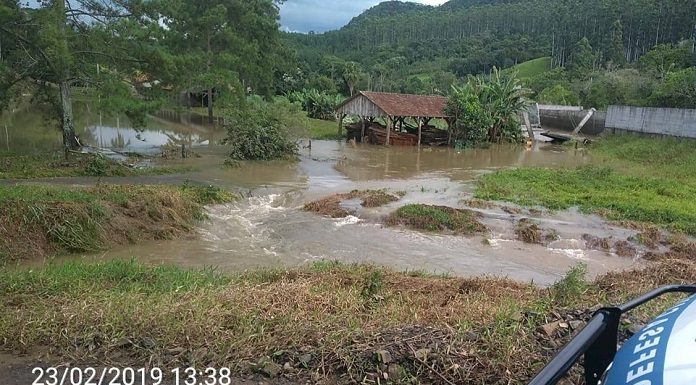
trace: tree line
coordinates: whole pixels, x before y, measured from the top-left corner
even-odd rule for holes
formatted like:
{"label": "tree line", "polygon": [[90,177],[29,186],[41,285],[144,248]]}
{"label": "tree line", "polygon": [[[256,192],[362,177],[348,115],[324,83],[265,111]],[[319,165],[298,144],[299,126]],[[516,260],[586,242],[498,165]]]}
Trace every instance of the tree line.
{"label": "tree line", "polygon": [[[534,91],[532,97],[559,103],[581,103],[600,108],[615,103],[676,107],[696,106],[693,66],[696,59],[692,37],[696,27],[696,8],[690,0],[525,0],[518,1],[456,0],[436,8],[398,2],[381,3],[353,20],[342,29],[321,34],[284,34],[284,38],[297,53],[298,67],[288,78],[293,82],[279,83],[278,91],[283,92],[296,86],[349,95],[352,88],[411,93],[450,93],[451,86],[464,83],[468,76],[490,74],[493,68],[508,68],[535,58],[549,57],[548,68],[542,69],[545,74],[522,80]],[[347,65],[360,76],[351,76],[353,85],[349,86],[343,74]]]}

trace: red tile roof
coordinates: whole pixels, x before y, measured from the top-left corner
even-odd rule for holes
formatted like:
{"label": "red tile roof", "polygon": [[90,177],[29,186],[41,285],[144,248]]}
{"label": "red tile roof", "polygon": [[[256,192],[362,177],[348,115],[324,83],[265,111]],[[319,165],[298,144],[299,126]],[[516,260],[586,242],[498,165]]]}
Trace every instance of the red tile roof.
{"label": "red tile roof", "polygon": [[339,108],[353,100],[361,95],[363,95],[388,115],[393,116],[406,116],[417,117],[440,118],[449,117],[444,111],[447,102],[447,98],[440,96],[430,96],[406,94],[375,92],[362,91],[354,97],[343,103]]}

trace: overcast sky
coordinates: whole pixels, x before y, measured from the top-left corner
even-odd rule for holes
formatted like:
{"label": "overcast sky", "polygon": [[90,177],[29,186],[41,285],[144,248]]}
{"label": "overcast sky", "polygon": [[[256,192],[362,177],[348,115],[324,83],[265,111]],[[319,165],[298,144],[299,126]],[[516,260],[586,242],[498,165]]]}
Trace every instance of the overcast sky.
{"label": "overcast sky", "polygon": [[[382,1],[378,0],[286,0],[280,9],[282,29],[288,31],[307,32],[311,31],[322,32],[339,28],[345,25],[354,17]],[[448,0],[411,0],[414,2],[431,5],[440,5]]]}

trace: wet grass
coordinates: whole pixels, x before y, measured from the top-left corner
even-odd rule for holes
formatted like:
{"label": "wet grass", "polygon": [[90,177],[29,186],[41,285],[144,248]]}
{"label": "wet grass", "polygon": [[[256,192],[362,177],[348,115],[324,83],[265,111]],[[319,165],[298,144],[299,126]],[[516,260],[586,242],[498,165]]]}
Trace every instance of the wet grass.
{"label": "wet grass", "polygon": [[628,175],[649,178],[657,178],[671,180],[677,180],[683,183],[687,183],[692,186],[696,185],[696,140],[668,138],[647,138],[634,135],[612,135],[592,144],[590,148],[590,154],[597,162]]}
{"label": "wet grass", "polygon": [[308,118],[309,126],[308,125],[309,132],[308,132],[310,139],[323,140],[331,140],[340,139],[344,136],[337,134],[338,127],[338,123],[335,121],[330,121]]}
{"label": "wet grass", "polygon": [[69,161],[65,160],[63,154],[58,152],[40,153],[30,155],[0,152],[0,179],[22,179],[89,176],[100,177],[125,176],[158,175],[191,172],[193,168],[189,166],[156,166],[136,169],[122,164],[111,161],[101,156],[89,154],[71,154]]}
{"label": "wet grass", "polygon": [[610,220],[620,221],[625,220],[653,223],[674,231],[680,231],[696,236],[696,185],[658,177],[643,177],[626,175],[607,167],[589,166],[573,170],[528,168],[501,171],[484,176],[479,180],[475,194],[476,198],[498,201],[508,201],[527,206],[543,206],[557,211],[578,206],[582,212],[598,214]]}
{"label": "wet grass", "polygon": [[[326,262],[290,270],[265,270],[229,275],[159,266],[142,266],[131,260],[93,264],[78,262],[29,270],[0,270],[0,348],[20,352],[42,350],[77,362],[86,361],[125,366],[149,361],[165,368],[189,366],[230,366],[235,373],[266,372],[268,366],[289,379],[354,383],[368,378],[399,375],[415,383],[489,383],[524,384],[570,335],[572,330],[560,330],[552,337],[539,332],[539,327],[579,310],[581,314],[591,314],[590,308],[599,303],[616,304],[661,284],[687,282],[696,274],[696,264],[685,260],[668,260],[640,270],[608,274],[592,282],[585,280],[583,266],[574,269],[548,289],[500,278],[457,278],[418,274],[399,273],[377,267]],[[666,300],[652,304],[636,317],[652,317],[672,301]]]}
{"label": "wet grass", "polygon": [[[696,141],[688,140],[646,138],[630,135],[617,135],[604,138],[591,145],[590,154],[594,160],[594,165],[571,169],[523,168],[501,171],[484,176],[479,180],[475,194],[476,198],[492,201],[508,201],[527,206],[542,206],[555,210],[562,210],[575,207],[586,213],[598,214],[607,219],[622,222],[633,227],[649,227],[650,223],[672,231],[696,235]],[[653,229],[651,234],[646,234],[646,241],[654,243],[655,234]]]}
{"label": "wet grass", "polygon": [[478,221],[477,214],[469,210],[457,209],[444,206],[435,206],[419,204],[410,204],[400,208],[386,219],[386,223],[391,226],[402,226],[417,230],[436,232],[452,232],[458,234],[473,234],[482,232],[486,230],[485,226]]}
{"label": "wet grass", "polygon": [[144,239],[169,239],[189,231],[196,220],[204,219],[203,205],[227,202],[235,199],[235,195],[219,188],[208,186],[129,186],[99,185],[89,188],[29,186],[18,185],[14,186],[0,186],[0,254],[8,258],[38,258],[66,252],[87,252],[99,250],[109,245],[133,243]]}

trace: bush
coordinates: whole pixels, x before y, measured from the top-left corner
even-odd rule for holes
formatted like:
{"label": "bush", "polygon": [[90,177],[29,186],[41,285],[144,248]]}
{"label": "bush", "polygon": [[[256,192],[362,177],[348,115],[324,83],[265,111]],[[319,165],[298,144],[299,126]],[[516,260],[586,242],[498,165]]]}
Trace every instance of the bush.
{"label": "bush", "polygon": [[277,98],[270,102],[264,101],[257,97],[253,97],[246,101],[239,109],[227,112],[225,126],[228,132],[227,136],[223,142],[231,148],[230,159],[235,160],[266,160],[286,158],[292,157],[297,154],[297,146],[296,139],[307,130],[308,123],[307,118],[301,110],[299,104],[291,103],[285,98]]}
{"label": "bush", "polygon": [[677,108],[683,108],[690,109],[696,107],[696,68],[690,68],[674,72],[667,73],[665,81],[659,84],[651,96],[651,104],[657,106]]}
{"label": "bush", "polygon": [[476,146],[485,141],[495,142],[506,141],[512,143],[520,143],[523,138],[518,115],[527,108],[526,101],[530,91],[522,87],[515,74],[503,74],[495,67],[493,72],[489,78],[472,78],[464,87],[454,87],[446,108],[446,112],[455,118],[454,137]]}
{"label": "bush", "polygon": [[550,104],[563,105],[576,106],[580,104],[579,98],[571,91],[567,89],[561,84],[556,84],[555,86],[547,88],[540,92],[537,98],[537,102],[545,104]]}
{"label": "bush", "polygon": [[315,89],[305,89],[298,92],[292,92],[287,95],[288,100],[294,103],[299,103],[310,118],[326,120],[334,120],[334,109],[344,100],[341,95],[329,93]]}
{"label": "bush", "polygon": [[108,175],[110,166],[110,162],[105,156],[101,154],[97,154],[91,158],[85,167],[85,175],[90,176],[100,177]]}

